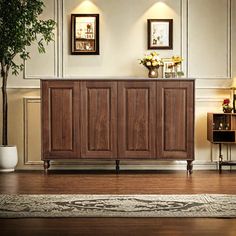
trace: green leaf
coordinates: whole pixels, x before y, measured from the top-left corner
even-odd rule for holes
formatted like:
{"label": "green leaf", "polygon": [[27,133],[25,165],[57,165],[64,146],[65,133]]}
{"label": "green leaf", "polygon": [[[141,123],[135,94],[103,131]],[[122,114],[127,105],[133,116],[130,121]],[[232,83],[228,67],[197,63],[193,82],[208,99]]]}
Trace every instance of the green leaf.
{"label": "green leaf", "polygon": [[4,61],[5,65],[10,65],[13,74],[18,74],[23,68],[23,63],[19,65],[15,65],[14,59],[16,55],[19,55],[21,59],[26,60],[30,58],[30,54],[27,50],[27,47],[31,46],[33,42],[37,42],[39,53],[45,53],[45,45],[54,40],[54,30],[56,26],[56,22],[51,19],[45,20],[38,19],[42,13],[45,6],[42,0],[0,0],[0,62]]}

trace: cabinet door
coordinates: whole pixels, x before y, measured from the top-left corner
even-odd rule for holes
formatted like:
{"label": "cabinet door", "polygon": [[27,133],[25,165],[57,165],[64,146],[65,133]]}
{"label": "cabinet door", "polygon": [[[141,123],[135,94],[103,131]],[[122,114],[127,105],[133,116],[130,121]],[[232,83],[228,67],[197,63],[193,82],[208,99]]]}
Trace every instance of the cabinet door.
{"label": "cabinet door", "polygon": [[160,158],[167,159],[192,160],[194,157],[194,81],[168,81],[162,82],[158,81],[157,84],[157,157]]}
{"label": "cabinet door", "polygon": [[79,82],[73,81],[42,81],[42,140],[42,145],[43,159],[53,159],[74,158],[78,158],[80,155],[80,140],[79,135],[80,123],[79,119],[80,115],[80,95]]}
{"label": "cabinet door", "polygon": [[119,82],[118,93],[118,136],[119,158],[151,158],[155,156],[155,126],[156,104],[156,82],[151,82],[130,81],[128,82]]}
{"label": "cabinet door", "polygon": [[114,81],[109,82],[97,81],[99,82],[93,81],[89,82],[84,80],[81,87],[82,103],[82,158],[116,158],[117,154],[117,83]]}

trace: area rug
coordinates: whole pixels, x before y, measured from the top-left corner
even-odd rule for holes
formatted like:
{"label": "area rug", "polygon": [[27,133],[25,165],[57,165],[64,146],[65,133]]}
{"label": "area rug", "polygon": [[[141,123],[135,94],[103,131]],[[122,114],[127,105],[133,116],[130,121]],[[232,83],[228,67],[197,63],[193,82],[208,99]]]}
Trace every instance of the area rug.
{"label": "area rug", "polygon": [[2,195],[0,197],[0,218],[48,217],[208,217],[231,218],[236,218],[236,195],[211,195],[207,194],[201,195]]}

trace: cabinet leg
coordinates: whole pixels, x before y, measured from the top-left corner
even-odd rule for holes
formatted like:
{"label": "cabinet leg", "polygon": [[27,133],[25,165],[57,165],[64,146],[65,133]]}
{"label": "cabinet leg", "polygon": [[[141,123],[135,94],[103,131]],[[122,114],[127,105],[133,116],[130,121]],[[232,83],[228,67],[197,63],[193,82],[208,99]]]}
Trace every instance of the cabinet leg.
{"label": "cabinet leg", "polygon": [[120,165],[120,161],[118,160],[116,160],[116,173],[119,173],[120,168],[119,163]]}
{"label": "cabinet leg", "polygon": [[222,164],[223,163],[219,162],[219,172],[221,175],[222,171]]}
{"label": "cabinet leg", "polygon": [[44,162],[44,172],[47,173],[50,166],[50,162],[51,161],[47,160],[45,161]]}
{"label": "cabinet leg", "polygon": [[188,174],[192,174],[193,172],[193,166],[192,161],[189,161],[188,159],[187,164],[187,170]]}
{"label": "cabinet leg", "polygon": [[223,160],[222,149],[222,145],[220,142],[219,147],[219,173],[223,172],[222,171],[222,164]]}

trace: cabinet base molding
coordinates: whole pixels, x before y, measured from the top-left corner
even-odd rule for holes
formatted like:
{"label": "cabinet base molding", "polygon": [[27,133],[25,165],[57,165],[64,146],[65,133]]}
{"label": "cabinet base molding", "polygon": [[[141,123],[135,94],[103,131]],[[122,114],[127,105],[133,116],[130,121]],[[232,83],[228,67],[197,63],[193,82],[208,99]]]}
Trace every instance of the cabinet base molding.
{"label": "cabinet base molding", "polygon": [[[187,172],[188,174],[192,174],[193,172],[193,161],[187,161]],[[47,173],[48,173],[48,171],[51,165],[50,164],[50,160],[46,160],[45,162],[44,160],[44,172]],[[115,160],[115,170],[118,175],[120,171],[120,160]],[[144,170],[160,170],[160,168],[154,169],[156,168],[147,168]],[[134,168],[136,169],[132,169],[134,170],[141,169],[139,168]],[[85,169],[88,170],[95,170],[93,169]],[[98,170],[106,170],[101,168],[101,169]],[[172,168],[167,168],[168,170]],[[62,169],[67,169],[65,168],[64,168]],[[162,167],[161,169],[163,169]]]}

